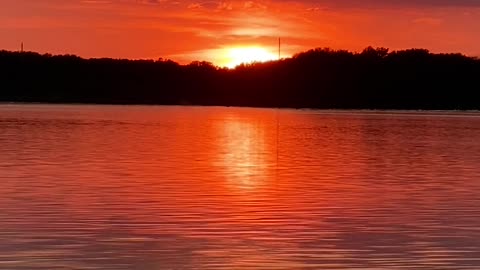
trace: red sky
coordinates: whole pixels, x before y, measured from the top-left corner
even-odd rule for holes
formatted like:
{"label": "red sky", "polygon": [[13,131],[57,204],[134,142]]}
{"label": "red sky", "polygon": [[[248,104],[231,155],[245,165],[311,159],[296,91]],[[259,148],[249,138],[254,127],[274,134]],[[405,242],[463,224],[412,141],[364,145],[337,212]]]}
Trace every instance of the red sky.
{"label": "red sky", "polygon": [[282,51],[284,56],[316,47],[328,47],[358,51],[369,45],[400,49],[416,47],[427,48],[434,52],[461,52],[469,55],[480,56],[480,0],[366,0],[362,1],[346,0],[273,0],[267,1],[245,0],[222,1],[176,0],[0,0],[0,49],[18,50],[23,40],[26,50],[59,54],[75,54],[85,57],[141,58],[167,58],[183,63],[199,59],[223,65],[225,52],[231,47],[260,46],[276,54],[277,38],[282,36]]}

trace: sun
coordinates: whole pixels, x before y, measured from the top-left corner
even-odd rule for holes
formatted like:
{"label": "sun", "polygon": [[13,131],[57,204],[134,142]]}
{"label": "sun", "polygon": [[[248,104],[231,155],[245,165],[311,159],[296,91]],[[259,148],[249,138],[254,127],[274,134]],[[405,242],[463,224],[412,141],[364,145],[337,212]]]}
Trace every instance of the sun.
{"label": "sun", "polygon": [[254,47],[236,47],[227,49],[225,53],[225,66],[229,68],[233,68],[243,63],[262,62],[277,60],[278,58],[277,56],[266,49],[261,47],[257,47],[253,46]]}

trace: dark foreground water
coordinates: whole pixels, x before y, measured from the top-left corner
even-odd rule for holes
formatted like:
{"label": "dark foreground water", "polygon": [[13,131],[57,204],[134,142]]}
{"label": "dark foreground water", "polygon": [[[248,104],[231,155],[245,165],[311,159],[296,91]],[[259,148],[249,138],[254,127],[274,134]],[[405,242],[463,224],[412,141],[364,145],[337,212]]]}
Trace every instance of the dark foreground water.
{"label": "dark foreground water", "polygon": [[480,269],[480,115],[474,114],[308,111],[226,108],[106,106],[0,105],[0,269],[133,269],[138,270],[171,269]]}

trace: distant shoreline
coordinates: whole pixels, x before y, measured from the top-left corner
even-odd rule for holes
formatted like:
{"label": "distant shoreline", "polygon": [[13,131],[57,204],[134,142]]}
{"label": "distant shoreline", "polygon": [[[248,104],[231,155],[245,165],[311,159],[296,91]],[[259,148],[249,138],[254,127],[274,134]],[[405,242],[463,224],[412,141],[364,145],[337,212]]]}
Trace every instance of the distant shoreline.
{"label": "distant shoreline", "polygon": [[343,114],[341,113],[350,114],[365,114],[369,115],[376,114],[387,115],[385,114],[404,115],[416,115],[429,116],[429,115],[436,116],[445,115],[476,116],[480,117],[480,110],[423,110],[419,109],[415,110],[389,109],[329,109],[307,108],[289,108],[285,107],[281,108],[267,107],[230,106],[191,105],[172,105],[150,104],[111,104],[89,103],[52,103],[30,102],[0,102],[0,108],[6,106],[21,106],[19,105],[33,106],[37,105],[42,106],[101,106],[124,107],[175,107],[196,108],[194,107],[203,108],[221,108],[244,109],[254,109],[277,110],[291,110],[307,112],[318,112],[322,114],[326,114],[330,113],[335,114]]}
{"label": "distant shoreline", "polygon": [[331,110],[406,111],[480,111],[480,59],[458,54],[433,54],[423,48],[389,52],[386,48],[369,48],[360,53],[325,48],[312,50],[278,61],[240,65],[234,69],[218,68],[207,62],[193,62],[186,66],[167,60],[85,59],[71,55],[56,56],[27,52],[16,52],[0,51],[0,79],[2,86],[0,93],[0,102],[4,104],[93,104],[116,105],[181,105]]}

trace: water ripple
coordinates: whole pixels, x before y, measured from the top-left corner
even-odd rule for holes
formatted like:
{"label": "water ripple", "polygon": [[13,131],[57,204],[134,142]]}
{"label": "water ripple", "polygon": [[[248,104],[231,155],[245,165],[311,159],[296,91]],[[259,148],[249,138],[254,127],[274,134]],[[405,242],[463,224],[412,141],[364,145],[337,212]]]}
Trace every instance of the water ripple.
{"label": "water ripple", "polygon": [[118,106],[1,105],[0,110],[0,264],[0,269],[153,269],[480,269],[480,114],[314,111],[225,108]]}

